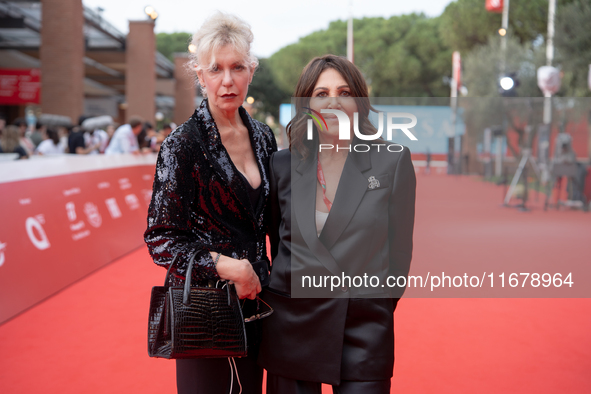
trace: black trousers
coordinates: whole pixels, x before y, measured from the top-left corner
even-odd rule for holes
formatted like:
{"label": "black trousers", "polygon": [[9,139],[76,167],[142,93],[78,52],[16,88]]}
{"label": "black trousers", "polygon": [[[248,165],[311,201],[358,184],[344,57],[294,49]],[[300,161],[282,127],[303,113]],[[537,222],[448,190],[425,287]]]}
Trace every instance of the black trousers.
{"label": "black trousers", "polygon": [[232,391],[230,393],[231,379],[231,372],[230,365],[227,358],[195,359],[176,360],[176,367],[177,389],[178,394],[237,394],[241,391],[236,374],[239,377],[243,394],[262,394],[262,387],[263,369],[257,363],[256,357],[249,357],[242,358],[234,358],[238,371],[234,371]]}
{"label": "black trousers", "polygon": [[[267,376],[267,394],[321,394],[321,383],[295,380],[268,373]],[[391,386],[391,379],[386,380],[370,381],[341,381],[340,385],[332,387],[334,394],[389,394]]]}
{"label": "black trousers", "polygon": [[[176,360],[176,368],[177,390],[178,394],[238,394],[242,384],[242,394],[262,394],[263,368],[257,364],[258,354],[262,331],[261,320],[245,324],[248,347],[248,356],[243,358],[234,358],[236,368],[232,374],[228,358],[212,358]],[[257,304],[249,300],[243,308],[243,316],[251,316]],[[232,391],[229,390],[232,385]]]}

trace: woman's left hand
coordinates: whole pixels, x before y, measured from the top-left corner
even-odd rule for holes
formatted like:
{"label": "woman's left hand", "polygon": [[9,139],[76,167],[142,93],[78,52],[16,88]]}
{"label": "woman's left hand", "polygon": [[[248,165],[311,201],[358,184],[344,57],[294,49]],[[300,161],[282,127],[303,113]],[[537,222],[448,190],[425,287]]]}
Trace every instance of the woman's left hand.
{"label": "woman's left hand", "polygon": [[259,278],[254,271],[250,262],[244,258],[240,260],[221,255],[216,266],[220,278],[231,281],[234,283],[238,296],[241,299],[246,298],[255,299],[257,294],[262,290]]}

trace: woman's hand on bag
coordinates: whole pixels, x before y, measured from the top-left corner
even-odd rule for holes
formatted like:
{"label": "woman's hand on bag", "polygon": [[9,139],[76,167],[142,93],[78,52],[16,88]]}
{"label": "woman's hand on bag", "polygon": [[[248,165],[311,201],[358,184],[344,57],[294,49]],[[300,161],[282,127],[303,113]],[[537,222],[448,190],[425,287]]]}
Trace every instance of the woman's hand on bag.
{"label": "woman's hand on bag", "polygon": [[216,267],[220,278],[234,282],[238,297],[241,299],[244,298],[255,299],[257,294],[262,290],[259,279],[254,271],[250,262],[245,259],[238,260],[222,255],[219,259]]}

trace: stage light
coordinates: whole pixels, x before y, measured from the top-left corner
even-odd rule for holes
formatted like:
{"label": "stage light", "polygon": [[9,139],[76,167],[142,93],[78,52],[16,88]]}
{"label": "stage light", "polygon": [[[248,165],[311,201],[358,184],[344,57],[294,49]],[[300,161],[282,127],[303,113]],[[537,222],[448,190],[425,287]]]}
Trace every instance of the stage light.
{"label": "stage light", "polygon": [[507,76],[500,79],[500,84],[502,88],[502,89],[507,91],[512,89],[514,86],[514,80],[510,77]]}

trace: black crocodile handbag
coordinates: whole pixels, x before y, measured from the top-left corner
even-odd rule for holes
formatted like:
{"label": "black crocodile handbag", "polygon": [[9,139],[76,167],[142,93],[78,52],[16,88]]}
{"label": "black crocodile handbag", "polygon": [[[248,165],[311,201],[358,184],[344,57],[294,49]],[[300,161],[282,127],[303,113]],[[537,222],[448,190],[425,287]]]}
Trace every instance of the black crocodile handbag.
{"label": "black crocodile handbag", "polygon": [[170,264],[166,276],[164,286],[154,286],[152,290],[149,314],[148,341],[148,351],[150,357],[173,359],[231,357],[243,357],[247,355],[247,346],[244,320],[236,291],[232,285],[224,281],[220,281],[222,287],[191,287],[191,276],[195,254],[190,259],[184,287],[169,287],[169,278],[172,267],[178,259],[178,253]]}

